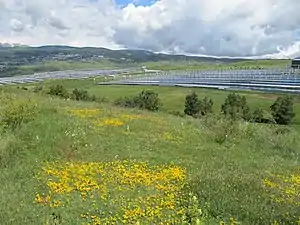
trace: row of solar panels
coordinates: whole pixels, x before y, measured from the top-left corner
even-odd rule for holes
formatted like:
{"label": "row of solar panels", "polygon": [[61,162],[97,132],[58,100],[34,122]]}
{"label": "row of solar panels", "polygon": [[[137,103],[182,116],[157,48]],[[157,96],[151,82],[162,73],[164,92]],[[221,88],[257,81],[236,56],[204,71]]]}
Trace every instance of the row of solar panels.
{"label": "row of solar panels", "polygon": [[0,85],[19,84],[28,83],[39,82],[44,80],[55,79],[82,79],[89,78],[97,76],[106,76],[123,73],[126,72],[131,72],[128,70],[122,69],[120,70],[89,70],[71,71],[73,70],[65,71],[46,72],[44,73],[36,73],[31,75],[27,75],[10,77],[1,77],[0,80]]}
{"label": "row of solar panels", "polygon": [[260,75],[267,74],[274,74],[278,75],[285,74],[299,74],[300,72],[300,70],[293,69],[289,68],[281,68],[277,69],[265,69],[261,70],[247,69],[249,70],[243,69],[237,69],[233,70],[225,69],[220,69],[196,70],[189,70],[181,71],[183,70],[167,71],[162,71],[159,73],[166,74],[180,74],[184,73],[189,74],[262,74]]}
{"label": "row of solar panels", "polygon": [[201,83],[176,83],[157,81],[141,81],[123,82],[117,81],[115,82],[103,82],[98,84],[103,85],[128,85],[159,86],[163,86],[186,87],[193,87],[206,88],[228,90],[255,90],[267,92],[283,92],[300,93],[300,84],[296,85],[297,84],[290,84],[258,83],[232,83],[228,82],[220,83],[216,82],[206,83],[205,82]]}

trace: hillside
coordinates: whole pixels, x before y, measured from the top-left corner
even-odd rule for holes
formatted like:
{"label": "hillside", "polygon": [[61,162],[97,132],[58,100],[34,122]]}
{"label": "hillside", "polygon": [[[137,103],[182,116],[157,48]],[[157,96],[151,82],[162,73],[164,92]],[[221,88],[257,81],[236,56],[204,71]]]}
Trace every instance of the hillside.
{"label": "hillside", "polygon": [[[46,83],[44,93],[32,93],[33,87],[22,90],[14,86],[2,88],[0,95],[1,106],[0,127],[1,134],[0,145],[0,179],[2,183],[0,201],[6,204],[1,204],[0,220],[4,224],[157,224],[238,224],[296,224],[300,216],[299,149],[300,145],[298,124],[288,127],[240,122],[233,123],[218,117],[210,117],[202,119],[183,118],[171,115],[163,111],[154,113],[132,109],[119,108],[107,103],[103,103],[63,100],[46,94],[49,86],[55,83]],[[160,95],[167,106],[179,110],[180,101],[175,90],[161,89]],[[87,88],[92,85],[92,80],[83,81],[65,81],[64,85],[71,91],[74,87]],[[261,105],[268,105],[270,100],[268,96],[253,93],[251,102]],[[111,90],[102,90],[96,95],[104,97],[109,94],[116,96],[126,92],[125,88],[116,87]],[[221,98],[225,96],[223,92],[213,92],[212,96],[218,107]],[[137,92],[137,89],[130,89],[129,93]],[[294,107],[299,112],[299,102]],[[183,90],[178,88],[177,94]]]}
{"label": "hillside", "polygon": [[95,48],[89,47],[83,48],[79,48],[67,46],[51,46],[31,47],[19,45],[12,45],[4,44],[0,49],[0,77],[22,75],[30,74],[38,72],[45,72],[66,70],[95,69],[108,69],[117,68],[140,67],[144,65],[151,69],[172,70],[200,69],[237,68],[241,67],[248,68],[285,67],[292,63],[288,60],[257,60],[225,58],[202,57],[179,55],[157,54],[152,52],[141,50],[113,50],[102,48]]}
{"label": "hillside", "polygon": [[67,46],[49,46],[33,47],[3,44],[0,48],[0,76],[9,76],[39,72],[43,72],[68,69],[91,69],[136,66],[142,63],[155,62],[153,63],[167,62],[173,64],[203,64],[210,63],[217,64],[230,62],[245,61],[242,59],[236,59],[201,57],[178,55],[156,54],[152,52],[141,50],[112,50],[104,48],[95,48],[89,47],[83,48],[79,48]]}
{"label": "hillside", "polygon": [[100,48],[86,47],[81,48],[66,46],[52,46],[30,47],[20,47],[12,47],[0,48],[0,62],[7,62],[12,65],[16,64],[17,65],[29,63],[36,63],[51,60],[87,60],[108,59],[114,62],[122,63],[125,62],[137,62],[137,63],[150,61],[154,62],[161,61],[182,61],[180,60],[187,61],[210,62],[230,62],[243,61],[243,59],[218,58],[206,57],[202,57],[179,55],[157,54],[149,51],[141,50],[112,50],[104,48]]}

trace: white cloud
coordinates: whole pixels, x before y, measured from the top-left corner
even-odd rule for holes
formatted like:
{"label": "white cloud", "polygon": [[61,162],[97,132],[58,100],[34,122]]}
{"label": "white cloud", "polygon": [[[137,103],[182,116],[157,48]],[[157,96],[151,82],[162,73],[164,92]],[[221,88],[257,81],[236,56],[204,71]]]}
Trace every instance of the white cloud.
{"label": "white cloud", "polygon": [[171,52],[193,54],[224,56],[246,56],[261,55],[281,57],[292,56],[300,56],[300,7],[299,0],[181,0],[161,0],[154,3],[150,6],[136,6],[131,4],[121,8],[111,0],[0,0],[0,42],[18,42],[31,45],[62,44],[81,46],[100,46],[112,48],[141,48],[161,52]]}

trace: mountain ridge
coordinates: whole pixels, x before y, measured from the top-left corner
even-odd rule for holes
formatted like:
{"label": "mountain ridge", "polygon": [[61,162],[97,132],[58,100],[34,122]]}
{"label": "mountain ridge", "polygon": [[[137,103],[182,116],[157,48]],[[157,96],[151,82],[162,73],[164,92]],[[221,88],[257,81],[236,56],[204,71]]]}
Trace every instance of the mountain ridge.
{"label": "mountain ridge", "polygon": [[9,63],[20,65],[25,64],[53,60],[93,60],[106,59],[118,63],[136,63],[166,61],[189,61],[209,63],[221,63],[242,61],[250,59],[240,58],[219,57],[197,56],[192,56],[181,54],[176,54],[156,53],[145,50],[123,49],[114,50],[101,47],[76,47],[64,45],[49,45],[34,47],[27,46],[19,44],[10,44],[2,43],[0,46],[0,63],[6,61]]}

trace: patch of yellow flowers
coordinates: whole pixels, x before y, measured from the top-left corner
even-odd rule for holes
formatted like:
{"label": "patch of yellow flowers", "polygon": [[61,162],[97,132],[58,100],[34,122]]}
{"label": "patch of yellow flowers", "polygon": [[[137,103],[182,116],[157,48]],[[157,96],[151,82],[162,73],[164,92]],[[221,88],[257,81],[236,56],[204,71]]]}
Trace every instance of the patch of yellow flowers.
{"label": "patch of yellow flowers", "polygon": [[97,115],[99,115],[100,111],[100,109],[72,109],[67,111],[69,112],[69,113],[76,116],[83,118],[88,118],[93,117]]}
{"label": "patch of yellow flowers", "polygon": [[163,165],[161,166],[151,166],[145,162],[126,161],[75,163],[50,163],[46,165],[38,176],[45,189],[48,194],[42,195],[38,193],[35,198],[35,202],[47,207],[67,207],[78,203],[71,201],[81,199],[81,204],[86,205],[88,210],[82,212],[79,216],[84,222],[94,224],[180,224],[185,213],[185,209],[181,203],[182,189],[185,184],[186,176],[186,170],[178,166]]}
{"label": "patch of yellow flowers", "polygon": [[102,118],[99,117],[101,111],[98,109],[70,109],[72,110],[67,110],[70,114],[75,116],[83,118],[91,119],[94,121],[92,121],[95,126],[109,126],[113,127],[126,125],[125,124],[125,123],[131,120],[143,118],[145,118],[141,115],[137,115],[133,114],[131,115],[127,114],[123,114],[119,115],[116,117],[105,118],[101,117]]}
{"label": "patch of yellow flowers", "polygon": [[100,126],[109,126],[113,127],[118,126],[122,126],[126,123],[125,122],[117,118],[102,118],[100,119],[99,119],[93,122],[95,124],[93,125]]}
{"label": "patch of yellow flowers", "polygon": [[294,173],[289,176],[275,175],[272,178],[264,180],[264,185],[267,189],[271,196],[274,201],[278,203],[285,203],[294,206],[300,206],[300,169]]}

